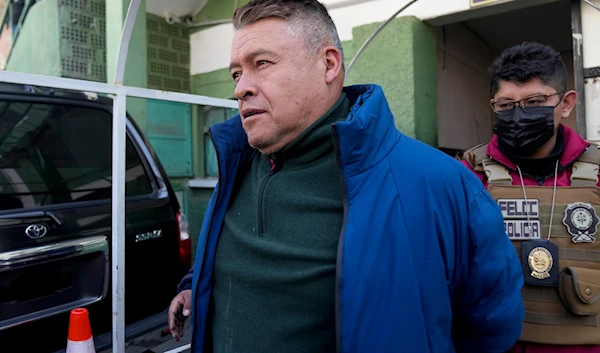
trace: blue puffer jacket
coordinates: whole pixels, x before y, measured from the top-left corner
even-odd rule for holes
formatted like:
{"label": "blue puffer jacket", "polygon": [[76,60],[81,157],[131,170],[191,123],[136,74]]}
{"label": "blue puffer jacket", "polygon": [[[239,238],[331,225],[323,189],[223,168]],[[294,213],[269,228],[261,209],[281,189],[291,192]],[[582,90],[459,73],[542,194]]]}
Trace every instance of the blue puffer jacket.
{"label": "blue puffer jacket", "polygon": [[[519,337],[524,313],[520,292],[523,282],[522,272],[515,250],[506,236],[500,210],[474,175],[457,161],[439,151],[400,133],[394,126],[394,119],[381,88],[375,85],[345,87],[352,107],[347,119],[332,126],[339,166],[345,190],[345,218],[339,242],[336,291],[337,351],[343,353],[454,353],[506,352]],[[216,245],[238,168],[249,161],[254,151],[249,146],[239,116],[211,128],[211,135],[218,154],[219,182],[208,206],[200,235],[195,264],[181,286],[193,289],[193,352],[209,353],[211,349],[205,348],[207,320],[212,288],[212,277]]]}

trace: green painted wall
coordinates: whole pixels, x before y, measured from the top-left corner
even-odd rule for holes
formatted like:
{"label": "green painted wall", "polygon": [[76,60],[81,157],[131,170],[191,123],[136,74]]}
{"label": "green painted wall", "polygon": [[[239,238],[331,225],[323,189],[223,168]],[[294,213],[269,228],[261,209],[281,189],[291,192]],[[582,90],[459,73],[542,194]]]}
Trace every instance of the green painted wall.
{"label": "green painted wall", "polygon": [[[130,86],[148,88],[147,79],[148,66],[147,63],[147,42],[146,19],[146,1],[142,0],[140,7],[134,26],[125,68],[125,76],[123,84]],[[130,0],[106,0],[106,40],[107,62],[107,73],[106,82],[114,83],[114,76],[121,35]],[[147,105],[146,100],[135,98],[127,98],[127,110],[138,124],[143,132],[147,132]]]}
{"label": "green painted wall", "polygon": [[215,71],[209,73],[192,76],[191,84],[193,93],[212,97],[229,99],[234,97],[235,82],[232,79],[228,68]]}
{"label": "green painted wall", "polygon": [[[405,134],[437,147],[436,86],[436,36],[433,28],[413,17],[401,17],[390,22],[370,44],[357,61],[347,77],[346,84],[367,83],[374,83],[382,86],[395,117],[396,126]],[[345,44],[348,63],[362,44],[378,27],[379,22],[354,28],[353,33],[353,41]]]}
{"label": "green painted wall", "polygon": [[437,40],[436,29],[411,16],[411,25],[413,28],[412,44],[413,54],[413,70],[415,90],[415,113],[414,117],[416,126],[415,131],[416,138],[427,143],[432,146],[438,147],[438,128],[437,105]]}
{"label": "green painted wall", "polygon": [[59,77],[61,76],[60,53],[60,42],[58,7],[58,0],[45,0],[32,6],[22,27],[18,38],[13,47],[8,61],[6,65],[6,70],[10,71],[28,73]]}

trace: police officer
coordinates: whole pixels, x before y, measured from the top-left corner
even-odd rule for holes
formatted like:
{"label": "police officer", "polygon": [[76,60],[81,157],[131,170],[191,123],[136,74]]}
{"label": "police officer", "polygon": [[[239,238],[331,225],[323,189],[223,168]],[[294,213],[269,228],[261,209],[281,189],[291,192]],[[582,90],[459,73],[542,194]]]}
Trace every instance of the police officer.
{"label": "police officer", "polygon": [[559,53],[550,47],[537,43],[527,42],[507,49],[496,58],[489,70],[492,90],[491,107],[494,113],[494,135],[489,143],[477,146],[464,154],[463,163],[479,177],[502,210],[506,232],[521,259],[525,281],[522,294],[526,310],[521,337],[511,352],[536,353],[540,352],[581,353],[600,352],[600,323],[597,318],[600,308],[600,244],[596,240],[599,221],[600,191],[598,184],[598,172],[600,159],[597,146],[586,141],[561,121],[569,116],[577,100],[577,92],[567,89],[567,71]]}

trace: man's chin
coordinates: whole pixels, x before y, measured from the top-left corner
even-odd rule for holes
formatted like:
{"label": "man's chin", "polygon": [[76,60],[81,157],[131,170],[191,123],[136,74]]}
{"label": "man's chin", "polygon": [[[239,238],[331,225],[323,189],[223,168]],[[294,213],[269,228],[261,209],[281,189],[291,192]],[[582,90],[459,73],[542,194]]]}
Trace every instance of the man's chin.
{"label": "man's chin", "polygon": [[255,139],[249,139],[248,142],[251,147],[257,150],[263,154],[272,154],[278,152],[279,148],[272,142],[263,140]]}

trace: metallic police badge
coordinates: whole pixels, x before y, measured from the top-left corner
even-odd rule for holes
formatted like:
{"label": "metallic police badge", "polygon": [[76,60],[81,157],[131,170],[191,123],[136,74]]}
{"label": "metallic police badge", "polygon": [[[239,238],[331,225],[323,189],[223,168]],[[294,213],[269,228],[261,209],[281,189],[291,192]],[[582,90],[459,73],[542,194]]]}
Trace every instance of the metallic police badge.
{"label": "metallic police badge", "polygon": [[572,239],[573,243],[593,243],[597,239],[593,236],[596,234],[598,226],[600,222],[594,207],[588,203],[578,202],[567,205],[564,218],[563,219],[563,223],[567,228],[568,232],[574,237]]}
{"label": "metallic police badge", "polygon": [[559,273],[558,272],[559,249],[557,245],[548,240],[532,240],[523,243],[521,247],[521,256],[525,283],[537,286],[558,286]]}
{"label": "metallic police badge", "polygon": [[530,275],[534,278],[541,280],[545,279],[550,277],[550,271],[552,267],[553,263],[553,258],[551,254],[548,250],[543,247],[536,247],[529,253],[528,260],[528,265],[532,271]]}

